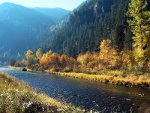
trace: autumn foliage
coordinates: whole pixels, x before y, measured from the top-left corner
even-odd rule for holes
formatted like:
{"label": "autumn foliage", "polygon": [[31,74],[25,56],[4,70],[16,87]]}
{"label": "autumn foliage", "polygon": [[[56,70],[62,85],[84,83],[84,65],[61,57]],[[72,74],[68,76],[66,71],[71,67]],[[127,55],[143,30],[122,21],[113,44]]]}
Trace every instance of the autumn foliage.
{"label": "autumn foliage", "polygon": [[[100,44],[100,52],[98,53],[90,53],[88,52],[84,54],[80,54],[77,59],[77,60],[84,69],[91,69],[99,73],[102,70],[117,70],[119,69],[128,71],[132,71],[137,69],[138,68],[137,61],[136,63],[134,52],[130,50],[125,49],[120,52],[117,52],[117,49],[111,46],[112,44],[111,40],[107,39],[108,40],[103,40]],[[147,65],[150,67],[150,64],[149,61]]]}
{"label": "autumn foliage", "polygon": [[[88,52],[80,54],[79,54],[77,58],[70,57],[65,54],[60,55],[52,52],[53,51],[49,51],[45,53],[43,53],[41,48],[40,48],[35,52],[28,50],[25,55],[25,60],[20,63],[13,60],[11,61],[10,65],[14,65],[18,66],[21,65],[25,65],[29,68],[36,70],[45,71],[45,70],[58,71],[70,71],[88,73],[90,72],[99,73],[104,70],[115,70],[136,71],[141,71],[145,72],[149,71],[150,67],[150,24],[149,26],[150,20],[150,12],[148,9],[149,4],[148,4],[147,0],[136,0],[131,0],[128,11],[127,16],[129,17],[128,19],[129,29],[127,30],[131,31],[131,37],[133,41],[132,43],[132,47],[128,51],[127,47],[123,46],[123,43],[119,43],[122,38],[122,37],[126,37],[122,34],[125,34],[118,31],[120,35],[116,36],[115,35],[111,37],[113,44],[110,39],[102,40],[99,47],[100,52],[94,52],[92,53]],[[117,43],[118,47],[114,47],[114,43]],[[116,42],[114,42],[113,38],[117,38]],[[124,29],[122,32],[125,31]],[[120,50],[119,47],[120,46]]]}
{"label": "autumn foliage", "polygon": [[120,56],[120,55],[117,51],[116,49],[111,47],[111,40],[103,40],[100,45],[100,51],[101,49],[100,54],[100,59],[102,62],[102,66],[109,69],[115,68],[115,69],[120,67],[120,61],[121,63],[120,59],[121,61]]}
{"label": "autumn foliage", "polygon": [[[124,49],[123,51],[119,52],[118,53],[117,49],[111,46],[112,44],[111,40],[108,39],[106,40],[101,41],[100,46],[100,52],[94,53],[86,52],[88,53],[83,54],[79,54],[77,58],[69,57],[65,54],[60,55],[52,52],[53,51],[49,51],[43,54],[42,50],[40,49],[39,49],[34,53],[33,51],[29,50],[26,52],[26,60],[23,60],[21,63],[17,62],[16,65],[26,65],[33,70],[37,70],[42,71],[47,70],[51,72],[61,71],[64,72],[71,72],[76,71],[74,72],[91,73],[100,73],[101,71],[108,70],[117,70],[119,69],[129,71],[135,70],[137,67],[137,63],[135,59],[134,53],[133,51]],[[148,62],[147,65],[150,69],[150,62]],[[12,60],[12,64],[14,63]]]}

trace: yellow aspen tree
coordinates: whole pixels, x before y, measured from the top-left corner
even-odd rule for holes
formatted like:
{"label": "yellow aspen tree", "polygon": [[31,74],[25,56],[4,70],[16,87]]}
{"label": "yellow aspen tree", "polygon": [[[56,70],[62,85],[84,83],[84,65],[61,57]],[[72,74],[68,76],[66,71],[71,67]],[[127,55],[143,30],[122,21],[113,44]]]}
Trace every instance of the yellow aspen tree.
{"label": "yellow aspen tree", "polygon": [[128,22],[134,36],[132,37],[134,42],[135,59],[139,67],[144,70],[145,67],[150,58],[150,11],[147,10],[148,4],[147,0],[131,0],[131,3],[129,5],[129,11],[128,9],[130,17],[130,18]]}

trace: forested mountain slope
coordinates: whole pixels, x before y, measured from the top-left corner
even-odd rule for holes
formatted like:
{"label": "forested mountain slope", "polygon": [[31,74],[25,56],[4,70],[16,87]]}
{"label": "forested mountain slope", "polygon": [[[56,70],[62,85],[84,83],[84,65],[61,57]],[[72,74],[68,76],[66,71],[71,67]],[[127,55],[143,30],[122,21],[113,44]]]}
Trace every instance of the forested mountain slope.
{"label": "forested mountain slope", "polygon": [[61,53],[65,53],[72,56],[76,56],[80,53],[83,53],[87,51],[93,52],[98,50],[100,41],[105,38],[109,38],[112,39],[113,43],[114,46],[118,46],[119,48],[118,47],[119,52],[124,46],[131,48],[131,39],[129,36],[130,34],[127,28],[128,28],[127,22],[128,14],[127,12],[129,0],[88,0],[82,4],[71,13],[69,18],[67,22],[63,23],[62,27],[59,28],[54,31],[52,36],[47,44],[44,45],[45,51],[49,50],[50,49],[56,52]]}

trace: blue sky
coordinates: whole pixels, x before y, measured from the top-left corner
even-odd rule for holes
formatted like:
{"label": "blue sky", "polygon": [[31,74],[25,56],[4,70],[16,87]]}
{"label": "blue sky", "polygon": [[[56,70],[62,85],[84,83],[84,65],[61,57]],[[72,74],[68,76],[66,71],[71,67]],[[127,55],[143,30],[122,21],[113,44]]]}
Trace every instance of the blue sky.
{"label": "blue sky", "polygon": [[32,7],[44,7],[53,8],[58,7],[63,8],[68,10],[72,10],[78,6],[84,1],[87,1],[85,0],[0,0],[0,3],[6,2],[10,2],[23,5],[23,6]]}

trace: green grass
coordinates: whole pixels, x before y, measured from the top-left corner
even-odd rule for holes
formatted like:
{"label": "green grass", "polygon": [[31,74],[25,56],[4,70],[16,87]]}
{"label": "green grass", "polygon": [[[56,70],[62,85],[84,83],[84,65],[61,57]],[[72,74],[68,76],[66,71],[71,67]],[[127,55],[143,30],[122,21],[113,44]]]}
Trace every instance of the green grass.
{"label": "green grass", "polygon": [[13,78],[8,75],[0,73],[0,113],[74,113],[84,113],[85,111],[79,108],[76,108],[70,104],[68,104],[60,102],[59,101],[49,97],[48,96],[44,94],[38,93],[36,91],[20,81],[17,81]]}

